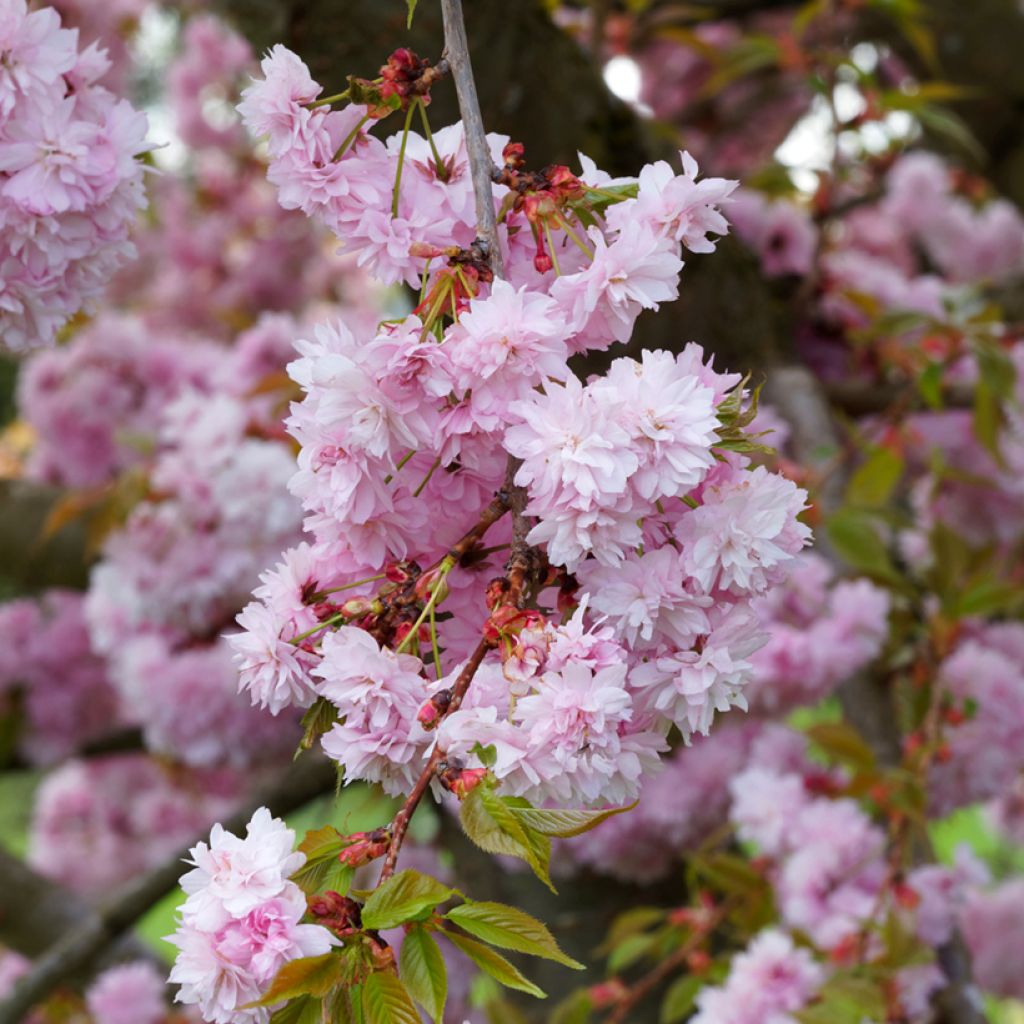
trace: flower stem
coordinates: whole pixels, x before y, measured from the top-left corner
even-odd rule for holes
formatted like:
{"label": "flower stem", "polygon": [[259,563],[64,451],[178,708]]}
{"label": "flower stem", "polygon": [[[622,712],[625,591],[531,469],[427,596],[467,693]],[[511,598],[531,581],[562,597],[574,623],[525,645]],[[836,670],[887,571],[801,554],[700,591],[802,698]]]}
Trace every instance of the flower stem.
{"label": "flower stem", "polygon": [[305,106],[308,110],[323,106],[330,105],[336,102],[339,102],[349,97],[349,89],[345,91],[307,103]]}
{"label": "flower stem", "polygon": [[340,160],[357,138],[360,131],[370,118],[369,115],[365,115],[353,128],[343,141],[332,158],[333,162]]}
{"label": "flower stem", "polygon": [[571,226],[569,220],[563,215],[560,216],[561,226],[568,236],[588,257],[592,259],[594,255],[594,251],[588,246],[581,239]]}
{"label": "flower stem", "polygon": [[427,603],[414,624],[395,650],[395,654],[401,654],[413,638],[417,635],[419,630],[438,602],[438,596],[441,592],[442,586],[447,576],[455,566],[456,561],[447,556],[442,562],[436,581]]}
{"label": "flower stem", "polygon": [[318,595],[328,595],[348,590],[367,583],[383,579],[387,576],[384,572],[373,576],[336,587],[324,589],[317,592]]}
{"label": "flower stem", "polygon": [[401,181],[404,165],[405,156],[412,117],[416,104],[409,105],[403,130],[394,185],[391,212],[393,217],[397,218],[398,214]]}
{"label": "flower stem", "polygon": [[442,670],[436,626],[436,619],[435,608],[431,607],[429,619],[432,653],[436,676],[439,681],[442,677]]}
{"label": "flower stem", "polygon": [[296,645],[316,633],[327,628],[340,621],[344,620],[345,616],[339,613],[319,623],[310,629],[290,639],[289,643]]}
{"label": "flower stem", "polygon": [[556,277],[561,277],[561,272],[556,252],[549,225],[546,219],[542,221],[544,234],[546,238]]}
{"label": "flower stem", "polygon": [[426,475],[414,491],[413,497],[419,497],[422,492],[441,462],[440,457],[436,457]]}
{"label": "flower stem", "polygon": [[435,164],[435,167],[438,178],[443,182],[447,182],[449,178],[448,168],[443,162],[435,143],[434,137],[429,122],[426,110],[426,107],[421,98],[417,98],[416,103],[419,109],[425,134],[431,149]]}
{"label": "flower stem", "polygon": [[394,477],[410,460],[417,452],[414,448],[405,454],[397,464],[394,473],[387,475],[384,481],[385,485],[389,484]]}

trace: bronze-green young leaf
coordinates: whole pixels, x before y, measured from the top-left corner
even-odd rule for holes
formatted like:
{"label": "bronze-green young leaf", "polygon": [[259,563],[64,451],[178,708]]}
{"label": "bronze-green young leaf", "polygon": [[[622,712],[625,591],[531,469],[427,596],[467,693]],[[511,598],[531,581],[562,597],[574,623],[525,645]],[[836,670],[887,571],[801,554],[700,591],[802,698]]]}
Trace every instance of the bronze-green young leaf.
{"label": "bronze-green young leaf", "polygon": [[487,852],[515,856],[527,862],[537,876],[554,892],[549,873],[550,851],[550,839],[518,819],[513,811],[530,807],[526,801],[499,797],[486,782],[473,790],[461,804],[460,817],[465,833],[474,843]]}
{"label": "bronze-green young leaf", "polygon": [[407,990],[398,977],[387,971],[378,971],[369,975],[363,984],[361,1005],[365,1024],[422,1024],[422,1020]]}
{"label": "bronze-green young leaf", "polygon": [[527,826],[547,836],[561,838],[571,838],[589,831],[612,816],[630,811],[637,806],[638,800],[627,806],[594,810],[517,808],[512,808],[514,816]]}
{"label": "bronze-green young leaf", "polygon": [[552,934],[543,923],[517,908],[494,902],[467,901],[449,911],[445,916],[470,934],[492,945],[552,960],[575,969],[584,969],[584,965],[565,954],[559,947]]}
{"label": "bronze-green young leaf", "polygon": [[362,909],[362,922],[365,927],[377,930],[391,928],[416,919],[425,911],[435,908],[453,895],[454,891],[435,879],[413,870],[406,869],[391,877],[371,894]]}
{"label": "bronze-green young leaf", "polygon": [[447,992],[447,977],[445,963],[440,948],[426,929],[414,925],[406,935],[401,946],[399,973],[402,981],[415,1000],[424,1007],[434,1021],[443,1024],[444,1010]]}
{"label": "bronze-green young leaf", "polygon": [[495,951],[473,939],[451,932],[444,932],[445,936],[489,976],[506,987],[521,991],[539,998],[545,998],[546,994],[541,989],[531,982],[512,964],[505,958]]}
{"label": "bronze-green young leaf", "polygon": [[243,1008],[275,1005],[280,1002],[305,996],[324,997],[347,975],[342,952],[331,952],[320,956],[297,959],[284,964],[277,973],[268,989],[260,999]]}

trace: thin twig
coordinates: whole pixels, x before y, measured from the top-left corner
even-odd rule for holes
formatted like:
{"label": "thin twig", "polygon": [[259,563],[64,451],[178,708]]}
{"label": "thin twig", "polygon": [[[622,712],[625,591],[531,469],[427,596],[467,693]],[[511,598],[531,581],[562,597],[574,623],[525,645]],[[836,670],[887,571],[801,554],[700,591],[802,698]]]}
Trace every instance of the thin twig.
{"label": "thin twig", "polygon": [[671,954],[635,983],[628,990],[616,1004],[605,1024],[628,1024],[632,1010],[676,970],[684,966],[693,952],[705,942],[709,933],[719,924],[735,904],[728,902],[720,905],[703,927],[695,931],[682,946]]}
{"label": "thin twig", "polygon": [[[401,847],[413,815],[428,789],[443,755],[436,745],[427,763],[391,825],[391,839],[378,882],[378,886],[387,880],[394,872]],[[472,680],[491,646],[487,641],[481,640],[461,672],[454,686],[450,703],[444,714],[445,718],[459,708]]]}
{"label": "thin twig", "polygon": [[[8,1000],[0,1005],[0,1024],[19,1024],[37,1004],[56,992],[72,978],[89,973],[108,948],[164,896],[175,889],[184,870],[182,863],[189,853],[188,847],[178,851],[157,868],[127,885],[108,902],[81,923],[63,934],[18,983]],[[334,788],[336,777],[335,767],[324,758],[309,755],[293,763],[281,777],[258,790],[247,804],[224,823],[226,830],[241,833],[257,808],[265,805],[276,815],[286,815]]]}

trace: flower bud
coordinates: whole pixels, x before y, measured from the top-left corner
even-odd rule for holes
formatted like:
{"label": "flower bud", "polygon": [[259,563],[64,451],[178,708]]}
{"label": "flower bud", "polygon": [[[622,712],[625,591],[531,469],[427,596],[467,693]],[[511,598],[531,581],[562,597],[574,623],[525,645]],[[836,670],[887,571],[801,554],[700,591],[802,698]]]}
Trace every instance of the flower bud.
{"label": "flower bud", "polygon": [[416,258],[433,259],[447,255],[446,250],[430,243],[419,241],[414,241],[409,248],[409,255]]}
{"label": "flower bud", "polygon": [[417,713],[417,720],[425,730],[434,729],[440,722],[450,705],[453,691],[449,688],[439,692],[423,703]]}
{"label": "flower bud", "polygon": [[449,590],[447,579],[447,574],[437,570],[430,570],[422,575],[416,582],[414,590],[416,597],[425,604],[436,592],[436,601],[441,602],[448,596]]}
{"label": "flower bud", "polygon": [[350,934],[361,926],[361,910],[359,904],[353,900],[334,891],[327,891],[310,899],[308,905],[310,914],[319,919],[318,923],[330,929],[339,935]]}
{"label": "flower bud", "polygon": [[374,603],[370,598],[364,597],[352,597],[342,603],[340,607],[341,614],[348,618],[356,618],[368,614],[371,610]]}
{"label": "flower bud", "polygon": [[507,578],[503,577],[498,577],[491,580],[488,584],[485,593],[485,605],[492,611],[504,602],[510,588],[510,584]]}
{"label": "flower bud", "polygon": [[349,845],[338,854],[339,862],[354,868],[367,864],[382,856],[388,851],[391,840],[391,829],[383,828],[367,832],[359,832],[346,837],[350,841]]}
{"label": "flower bud", "polygon": [[587,991],[592,1009],[598,1010],[613,1006],[627,996],[629,991],[625,984],[618,978],[612,978],[590,987]]}
{"label": "flower bud", "polygon": [[454,794],[459,800],[463,799],[474,789],[490,774],[487,768],[468,769],[453,765],[439,771],[438,777],[443,787]]}
{"label": "flower bud", "polygon": [[415,562],[407,561],[403,561],[388,564],[385,568],[384,573],[387,580],[393,583],[400,584],[404,584],[419,576],[421,571],[419,566]]}
{"label": "flower bud", "polygon": [[523,144],[518,142],[510,142],[505,145],[502,154],[504,165],[513,169],[519,169],[523,167],[525,162],[524,158],[525,148]]}

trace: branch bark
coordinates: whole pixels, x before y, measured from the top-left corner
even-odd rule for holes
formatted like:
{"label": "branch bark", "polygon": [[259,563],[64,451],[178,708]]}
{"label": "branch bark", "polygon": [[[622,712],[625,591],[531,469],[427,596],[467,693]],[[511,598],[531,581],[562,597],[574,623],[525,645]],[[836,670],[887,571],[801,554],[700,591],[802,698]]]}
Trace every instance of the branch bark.
{"label": "branch bark", "polygon": [[[20,980],[8,1000],[0,1005],[0,1024],[18,1024],[39,1003],[73,980],[90,974],[107,951],[157,902],[176,887],[183,870],[182,862],[190,850],[186,847],[151,872],[128,884],[108,902],[72,925],[69,931],[65,920],[43,916],[44,907],[33,906],[22,910],[38,918],[39,928],[49,925],[49,935],[52,942],[27,975]],[[336,779],[335,767],[324,758],[306,755],[291,766],[281,778],[257,791],[250,802],[224,823],[228,831],[242,832],[256,809],[265,805],[276,815],[285,815],[332,789]],[[8,889],[2,896],[5,902],[16,897]],[[0,903],[0,919],[7,916]],[[36,943],[43,937],[40,932],[35,938]]]}
{"label": "branch bark", "polygon": [[499,243],[492,191],[493,163],[488,144],[472,67],[462,8],[461,0],[442,0],[441,5],[445,39],[444,55],[449,64],[455,85],[463,124],[474,191],[478,238],[485,244],[487,258],[496,277],[504,277],[504,268]]}
{"label": "branch bark", "polygon": [[[96,911],[77,895],[31,869],[24,861],[0,849],[0,944],[29,958],[40,957],[62,934],[82,927],[96,916]],[[109,949],[114,955],[127,954],[138,958],[153,957],[152,952],[138,941],[130,940]]]}

